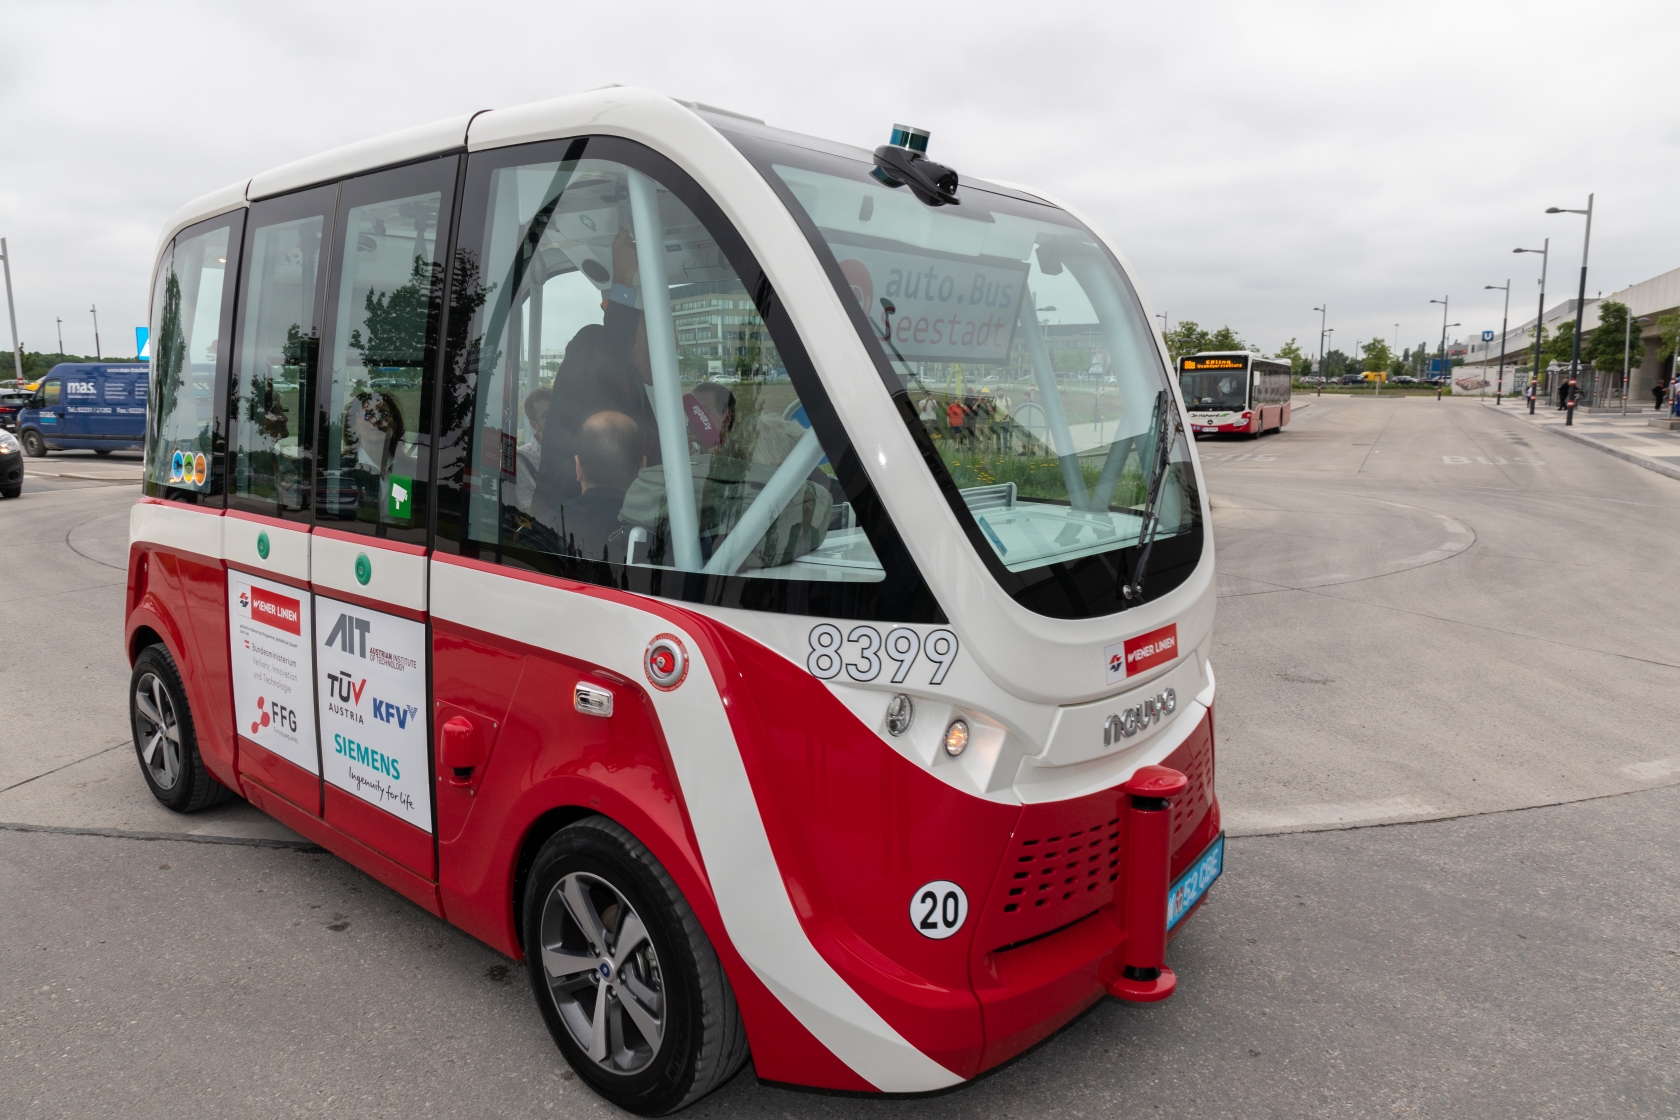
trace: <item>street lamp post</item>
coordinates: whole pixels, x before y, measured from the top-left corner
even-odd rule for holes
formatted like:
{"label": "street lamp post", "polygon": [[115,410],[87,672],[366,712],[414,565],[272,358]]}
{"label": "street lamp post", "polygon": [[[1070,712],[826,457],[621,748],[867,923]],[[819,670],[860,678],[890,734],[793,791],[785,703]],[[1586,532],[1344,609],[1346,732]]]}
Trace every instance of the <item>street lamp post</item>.
{"label": "street lamp post", "polygon": [[1535,351],[1533,377],[1539,380],[1541,373],[1541,360],[1546,277],[1549,260],[1549,237],[1543,241],[1543,248],[1539,250],[1519,248],[1513,249],[1513,253],[1538,253],[1542,255],[1542,273],[1539,281],[1540,295],[1535,330]]}
{"label": "street lamp post", "polygon": [[1584,299],[1588,267],[1588,253],[1590,245],[1590,233],[1594,196],[1590,193],[1586,210],[1551,207],[1546,210],[1547,214],[1567,213],[1582,214],[1586,217],[1577,305],[1577,314],[1575,323],[1570,372],[1571,394],[1575,392],[1578,385],[1579,362],[1584,311]]}
{"label": "street lamp post", "polygon": [[96,304],[90,306],[90,312],[93,318],[93,326],[96,344],[96,361],[102,361],[102,352],[100,343],[98,326],[97,321],[97,309]]}
{"label": "street lamp post", "polygon": [[1508,326],[1510,282],[1509,278],[1504,286],[1486,285],[1484,290],[1503,290],[1505,294],[1505,307],[1500,336],[1500,360],[1498,376],[1496,386],[1496,406],[1502,403],[1503,379],[1503,371],[1505,356],[1505,336]]}
{"label": "street lamp post", "polygon": [[[1450,300],[1450,293],[1446,298],[1439,300],[1430,299],[1429,303],[1443,305],[1443,324],[1440,347],[1441,375],[1443,379],[1447,377],[1449,368],[1447,363],[1445,345],[1447,326],[1448,307]],[[1438,381],[1438,401],[1441,396],[1441,383]]]}
{"label": "street lamp post", "polygon": [[23,370],[21,344],[18,339],[9,262],[9,252],[5,239],[0,237],[0,265],[4,270],[8,310],[12,335],[15,376],[21,386],[23,378]]}
{"label": "street lamp post", "polygon": [[1319,379],[1317,389],[1317,395],[1322,396],[1322,389],[1325,373],[1324,363],[1325,355],[1325,342],[1327,315],[1327,300],[1325,305],[1311,309],[1321,313],[1320,354],[1318,369]]}
{"label": "street lamp post", "polygon": [[58,358],[61,363],[64,357],[64,352],[62,338],[62,318],[56,318],[58,341]]}

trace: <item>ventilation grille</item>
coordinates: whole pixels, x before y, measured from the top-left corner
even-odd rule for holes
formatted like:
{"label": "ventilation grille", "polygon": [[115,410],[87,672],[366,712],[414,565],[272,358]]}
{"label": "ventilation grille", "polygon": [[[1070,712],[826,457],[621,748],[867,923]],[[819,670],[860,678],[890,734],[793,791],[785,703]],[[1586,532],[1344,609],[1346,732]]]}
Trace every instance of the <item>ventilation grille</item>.
{"label": "ventilation grille", "polygon": [[1008,880],[1000,905],[1004,914],[1030,910],[1048,926],[1057,926],[1091,911],[1110,900],[1120,861],[1120,831],[1117,817],[1046,835],[1016,835],[1009,849],[1005,870]]}

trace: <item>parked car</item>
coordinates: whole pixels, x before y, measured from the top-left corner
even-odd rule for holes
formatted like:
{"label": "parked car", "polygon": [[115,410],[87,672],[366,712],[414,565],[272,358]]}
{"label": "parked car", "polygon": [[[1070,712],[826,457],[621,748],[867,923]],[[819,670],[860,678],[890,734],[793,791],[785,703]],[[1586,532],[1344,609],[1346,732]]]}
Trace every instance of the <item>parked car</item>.
{"label": "parked car", "polygon": [[20,441],[8,431],[0,430],[0,498],[15,498],[21,493],[23,474],[23,451]]}
{"label": "parked car", "polygon": [[90,449],[100,453],[142,447],[145,433],[148,385],[147,364],[59,363],[42,379],[33,395],[19,409],[16,419],[19,438],[29,456],[39,457],[54,449]]}
{"label": "parked car", "polygon": [[19,390],[0,390],[0,429],[15,433],[17,429],[17,418],[19,412],[33,396],[31,392]]}
{"label": "parked car", "polygon": [[1410,385],[1418,384],[1418,379],[1410,375],[1399,375],[1390,379],[1393,384]]}

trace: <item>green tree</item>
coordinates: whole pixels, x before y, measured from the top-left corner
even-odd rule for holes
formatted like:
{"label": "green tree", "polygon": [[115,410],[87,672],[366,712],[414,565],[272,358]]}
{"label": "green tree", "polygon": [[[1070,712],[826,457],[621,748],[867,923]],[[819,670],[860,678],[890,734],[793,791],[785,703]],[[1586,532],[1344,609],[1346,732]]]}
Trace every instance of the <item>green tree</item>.
{"label": "green tree", "polygon": [[1228,326],[1223,326],[1208,336],[1205,349],[1216,351],[1233,351],[1248,350],[1248,344],[1244,341]]}
{"label": "green tree", "polygon": [[1278,348],[1274,356],[1278,359],[1289,361],[1294,374],[1299,375],[1310,371],[1311,359],[1304,355],[1300,350],[1297,339],[1292,337],[1286,344]]}
{"label": "green tree", "polygon": [[1164,338],[1174,363],[1185,356],[1209,349],[1209,336],[1194,320],[1182,320],[1174,327],[1165,333]]}
{"label": "green tree", "polygon": [[1351,371],[1353,363],[1351,358],[1338,349],[1333,349],[1325,355],[1322,372],[1325,377],[1333,379],[1341,376]]}
{"label": "green tree", "polygon": [[1566,320],[1557,327],[1551,339],[1544,344],[1542,350],[1542,360],[1548,362],[1557,362],[1567,369],[1572,359],[1574,332],[1574,320]]}
{"label": "green tree", "polygon": [[1656,323],[1660,338],[1658,357],[1662,361],[1669,361],[1680,347],[1680,312],[1672,312],[1658,318]]}
{"label": "green tree", "polygon": [[1368,372],[1374,372],[1388,370],[1393,356],[1390,346],[1383,339],[1375,339],[1369,342],[1364,343],[1362,347],[1364,358],[1363,369]]}
{"label": "green tree", "polygon": [[1629,307],[1620,301],[1606,300],[1599,304],[1599,325],[1583,344],[1583,358],[1600,371],[1619,375],[1626,362],[1629,369],[1637,369],[1644,357],[1644,345],[1640,330],[1629,330]]}

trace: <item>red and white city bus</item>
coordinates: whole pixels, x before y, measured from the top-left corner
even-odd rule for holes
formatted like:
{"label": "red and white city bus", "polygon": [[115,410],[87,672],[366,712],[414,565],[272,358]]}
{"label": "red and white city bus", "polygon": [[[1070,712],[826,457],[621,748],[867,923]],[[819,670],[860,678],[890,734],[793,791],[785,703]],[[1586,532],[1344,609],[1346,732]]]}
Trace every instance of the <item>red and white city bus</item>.
{"label": "red and white city bus", "polygon": [[1289,363],[1242,351],[1198,353],[1179,359],[1179,380],[1194,435],[1243,434],[1255,439],[1266,430],[1281,430],[1289,423],[1291,410],[1292,371]]}
{"label": "red and white city bus", "polygon": [[[965,178],[926,159],[926,134],[901,127],[874,153],[638,90],[615,88],[441,122],[288,164],[189,203],[164,230],[153,288],[151,396],[144,494],[132,512],[126,627],[135,744],[146,780],[163,804],[187,812],[235,794],[513,959],[525,960],[542,1013],[562,1054],[602,1096],[644,1115],[680,1109],[752,1062],[761,1079],[834,1090],[910,1093],[947,1089],[1021,1053],[1107,994],[1150,1002],[1174,991],[1165,946],[1222,868],[1223,836],[1213,782],[1213,554],[1203,480],[1159,338],[1118,253],[1071,209],[1034,190]],[[1107,383],[1058,370],[1038,308],[1100,342]],[[1036,432],[1009,418],[1030,402],[1045,416]]]}

